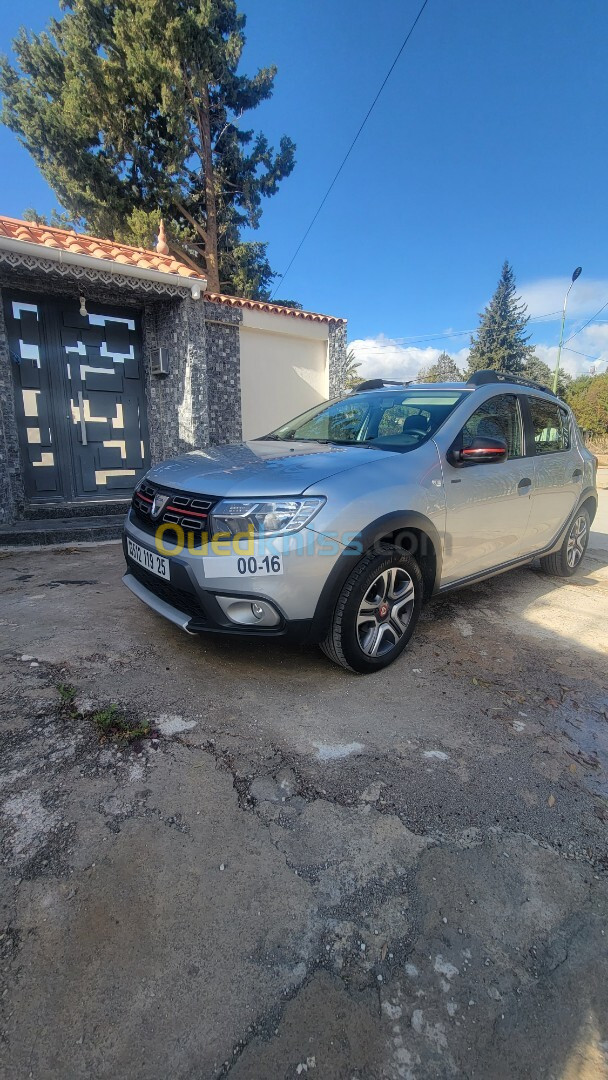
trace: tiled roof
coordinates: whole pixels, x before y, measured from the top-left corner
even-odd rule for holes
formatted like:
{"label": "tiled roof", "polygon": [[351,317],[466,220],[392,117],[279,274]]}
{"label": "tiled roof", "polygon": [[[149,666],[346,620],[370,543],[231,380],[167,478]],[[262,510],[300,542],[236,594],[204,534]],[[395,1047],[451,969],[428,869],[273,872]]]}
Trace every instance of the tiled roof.
{"label": "tiled roof", "polygon": [[100,259],[137,267],[195,279],[204,279],[205,275],[178,261],[170,255],[166,255],[62,229],[40,225],[17,219],[0,216],[0,236]]}
{"label": "tiled roof", "polygon": [[332,323],[346,323],[345,319],[289,307],[274,303],[214,293],[206,293],[204,298],[210,301],[234,307],[245,308],[267,312],[273,314],[281,314],[305,320]]}
{"label": "tiled roof", "polygon": [[[197,280],[206,278],[204,273],[199,273],[168,255],[62,229],[40,225],[0,215],[0,237],[48,247],[143,269],[150,269]],[[206,293],[204,298],[215,303],[284,315],[303,320],[341,324],[346,320],[277,304],[215,293]]]}

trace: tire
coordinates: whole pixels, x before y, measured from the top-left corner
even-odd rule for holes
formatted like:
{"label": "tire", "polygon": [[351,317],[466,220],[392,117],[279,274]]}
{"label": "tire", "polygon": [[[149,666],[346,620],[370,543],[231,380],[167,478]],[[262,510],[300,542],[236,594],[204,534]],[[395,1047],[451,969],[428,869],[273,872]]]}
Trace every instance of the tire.
{"label": "tire", "polygon": [[327,637],[321,644],[321,648],[334,663],[357,674],[369,674],[388,666],[404,651],[413,633],[418,620],[423,598],[423,581],[418,563],[411,555],[387,544],[380,544],[365,555],[353,570],[344,584],[336,603]]}
{"label": "tire", "polygon": [[561,548],[557,551],[540,559],[541,568],[547,573],[559,577],[571,577],[576,571],[580,565],[585,553],[589,539],[591,521],[587,509],[581,508],[577,513],[564,538]]}

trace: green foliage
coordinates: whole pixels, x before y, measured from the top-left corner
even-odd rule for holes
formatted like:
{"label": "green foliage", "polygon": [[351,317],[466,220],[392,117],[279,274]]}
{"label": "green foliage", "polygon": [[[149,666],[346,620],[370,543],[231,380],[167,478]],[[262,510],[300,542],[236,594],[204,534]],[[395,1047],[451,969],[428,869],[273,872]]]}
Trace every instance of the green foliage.
{"label": "green foliage", "polygon": [[608,433],[608,373],[594,377],[588,376],[580,377],[572,382],[567,392],[566,399],[572,408],[579,426],[586,431],[597,437],[604,436]]}
{"label": "green foliage", "polygon": [[295,145],[284,135],[276,152],[263,135],[241,126],[242,116],[272,95],[276,68],[262,68],[251,78],[237,72],[244,44],[245,17],[237,11],[235,0],[62,0],[63,18],[51,20],[46,32],[30,35],[22,28],[15,42],[16,68],[4,57],[0,63],[0,89],[3,96],[2,121],[14,131],[56,193],[69,218],[99,236],[150,247],[163,217],[171,250],[206,270],[209,288],[267,299],[273,275],[264,244],[242,242],[241,229],[259,227],[262,200],[277,193],[279,182],[293,170]]}
{"label": "green foliage", "polygon": [[444,351],[439,356],[434,364],[420,370],[417,381],[422,382],[432,382],[430,383],[443,382],[462,381],[463,377],[462,373],[451,356]]}
{"label": "green foliage", "polygon": [[75,687],[69,684],[58,684],[57,689],[60,696],[61,704],[64,706],[71,706],[74,702],[76,695],[76,691]]}
{"label": "green foliage", "polygon": [[[534,353],[526,363],[523,373],[525,377],[537,382],[545,386],[552,390],[553,384],[553,378],[554,374],[547,364],[541,360]],[[563,399],[572,380],[570,375],[561,367],[558,376],[558,393]]]}
{"label": "green foliage", "polygon": [[67,213],[61,213],[56,210],[52,211],[49,217],[39,213],[33,208],[26,208],[22,215],[24,220],[40,226],[48,226],[71,230],[76,230],[80,223],[76,221]]}
{"label": "green foliage", "polygon": [[346,389],[352,389],[365,380],[356,373],[361,366],[361,362],[356,360],[356,355],[353,349],[349,348],[346,354],[346,362],[344,374],[345,378],[344,385]]}
{"label": "green foliage", "polygon": [[493,369],[514,374],[521,374],[534,353],[533,347],[528,344],[530,335],[524,332],[529,320],[526,305],[520,302],[516,295],[515,276],[509,263],[505,260],[497,287],[490,302],[480,316],[481,322],[476,334],[471,339],[471,350],[469,356],[467,377],[480,369]]}
{"label": "green foliage", "polygon": [[138,739],[148,737],[151,733],[151,728],[148,720],[142,721],[128,717],[117,705],[111,704],[94,712],[91,717],[101,737],[105,739],[111,739],[120,743],[128,743]]}

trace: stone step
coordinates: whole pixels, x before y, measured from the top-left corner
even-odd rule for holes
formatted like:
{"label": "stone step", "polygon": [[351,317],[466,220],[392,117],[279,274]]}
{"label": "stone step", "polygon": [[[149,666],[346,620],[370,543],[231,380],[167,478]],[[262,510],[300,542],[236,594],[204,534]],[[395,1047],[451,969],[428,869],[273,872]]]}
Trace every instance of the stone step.
{"label": "stone step", "polygon": [[0,526],[0,548],[57,544],[71,545],[80,543],[120,539],[125,515],[121,514],[77,518],[43,518],[28,520],[23,520],[13,524]]}
{"label": "stone step", "polygon": [[46,519],[66,519],[86,517],[95,517],[126,514],[132,499],[127,498],[108,501],[96,500],[90,502],[86,501],[36,503],[26,507],[23,514],[24,519],[35,521]]}

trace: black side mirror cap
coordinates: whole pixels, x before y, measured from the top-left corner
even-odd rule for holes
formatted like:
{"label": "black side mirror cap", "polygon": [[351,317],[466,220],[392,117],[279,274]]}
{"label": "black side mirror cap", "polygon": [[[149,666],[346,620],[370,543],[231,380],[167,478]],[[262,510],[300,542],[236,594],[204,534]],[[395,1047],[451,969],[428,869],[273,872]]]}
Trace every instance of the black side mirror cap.
{"label": "black side mirror cap", "polygon": [[479,464],[498,463],[506,461],[508,457],[508,449],[505,440],[486,437],[477,437],[465,448],[452,446],[446,455],[449,463],[455,467]]}

